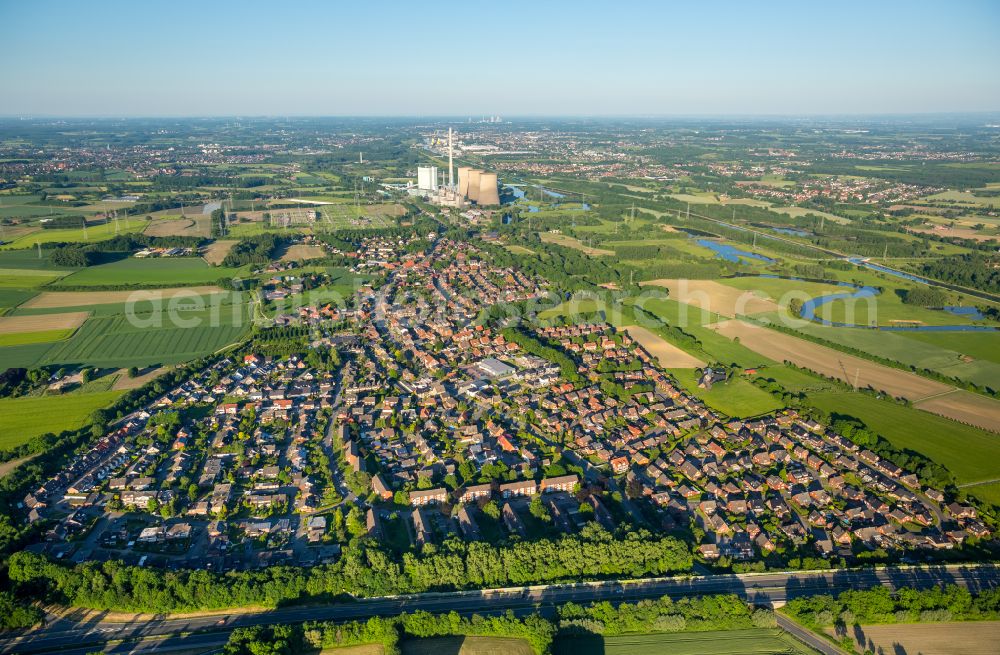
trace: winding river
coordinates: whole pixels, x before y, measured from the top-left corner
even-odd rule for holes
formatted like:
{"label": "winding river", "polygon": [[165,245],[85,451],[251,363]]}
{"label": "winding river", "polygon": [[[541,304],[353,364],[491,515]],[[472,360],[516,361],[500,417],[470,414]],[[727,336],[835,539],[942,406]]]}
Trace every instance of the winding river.
{"label": "winding river", "polygon": [[[878,329],[883,331],[904,332],[922,331],[927,332],[992,332],[1000,329],[992,326],[962,324],[958,325],[887,326],[870,326],[830,321],[817,316],[818,309],[828,303],[842,299],[858,299],[874,297],[880,294],[879,288],[864,285],[860,286],[845,282],[828,280],[822,282],[852,289],[847,292],[823,295],[804,302],[800,314],[801,318],[830,327]],[[975,318],[983,316],[975,308],[959,307],[948,307],[942,309],[958,315],[967,315]],[[775,279],[782,279],[818,282],[815,280],[806,280],[794,277],[773,275],[761,275],[756,277]]]}

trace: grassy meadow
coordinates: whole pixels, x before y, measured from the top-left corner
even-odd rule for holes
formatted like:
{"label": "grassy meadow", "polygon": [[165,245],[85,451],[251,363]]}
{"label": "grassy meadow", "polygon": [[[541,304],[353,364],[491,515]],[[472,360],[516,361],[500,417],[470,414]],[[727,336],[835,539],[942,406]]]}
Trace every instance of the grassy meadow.
{"label": "grassy meadow", "polygon": [[248,272],[250,267],[234,268],[209,266],[201,257],[163,258],[140,259],[131,257],[113,262],[84,268],[60,280],[54,286],[101,286],[130,284],[148,286],[156,285],[165,286],[173,286],[191,284],[210,284],[222,278],[237,276]]}
{"label": "grassy meadow", "polygon": [[109,405],[122,393],[117,390],[93,393],[71,393],[60,396],[29,397],[0,399],[0,449],[9,449],[47,432],[59,433],[65,430],[75,429],[83,425],[90,414],[95,410]]}
{"label": "grassy meadow", "polygon": [[700,655],[708,653],[715,655],[806,655],[814,652],[780,629],[763,629],[754,629],[723,631],[637,634],[614,636],[559,637],[555,642],[553,650],[554,655]]}

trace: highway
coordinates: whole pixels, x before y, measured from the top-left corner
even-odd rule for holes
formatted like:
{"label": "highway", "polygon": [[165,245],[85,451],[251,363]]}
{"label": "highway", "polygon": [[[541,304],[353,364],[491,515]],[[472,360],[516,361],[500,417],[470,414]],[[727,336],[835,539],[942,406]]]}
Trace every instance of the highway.
{"label": "highway", "polygon": [[[60,652],[83,655],[103,647],[107,653],[154,653],[200,646],[208,648],[221,645],[233,627],[321,620],[345,620],[394,615],[414,610],[489,614],[512,610],[524,613],[536,610],[550,615],[554,606],[567,602],[617,601],[670,596],[675,598],[693,595],[734,593],[758,605],[779,606],[792,597],[822,593],[835,593],[849,589],[868,589],[876,586],[897,587],[926,587],[949,583],[960,584],[974,591],[1000,585],[1000,568],[993,565],[944,565],[929,567],[911,567],[815,572],[790,572],[621,580],[455,592],[431,593],[366,599],[337,604],[301,605],[258,612],[220,613],[207,617],[157,616],[142,615],[127,621],[102,620],[97,612],[84,618],[52,618],[46,627],[0,639],[0,653],[37,653]],[[115,644],[120,640],[133,643]]]}

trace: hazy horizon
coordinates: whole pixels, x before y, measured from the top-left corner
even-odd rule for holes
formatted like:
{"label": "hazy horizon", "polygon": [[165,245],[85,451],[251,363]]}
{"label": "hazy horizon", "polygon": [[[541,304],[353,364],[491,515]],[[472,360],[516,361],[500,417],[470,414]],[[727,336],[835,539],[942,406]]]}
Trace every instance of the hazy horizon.
{"label": "hazy horizon", "polygon": [[973,0],[945,5],[929,2],[847,3],[821,8],[785,2],[759,7],[726,1],[695,7],[636,2],[613,6],[583,1],[564,8],[520,2],[481,6],[450,2],[431,5],[393,2],[370,6],[305,3],[282,7],[256,2],[133,4],[118,0],[71,4],[44,1],[35,3],[0,2],[0,89],[0,115],[12,117],[277,117],[308,116],[463,117],[496,114],[506,117],[840,117],[991,113],[1000,111],[1000,39],[1000,3]]}

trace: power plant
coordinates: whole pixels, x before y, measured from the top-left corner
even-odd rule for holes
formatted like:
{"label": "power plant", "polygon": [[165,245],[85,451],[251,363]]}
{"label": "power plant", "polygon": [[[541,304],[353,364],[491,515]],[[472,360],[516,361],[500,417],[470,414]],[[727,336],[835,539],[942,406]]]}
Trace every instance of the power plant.
{"label": "power plant", "polygon": [[448,129],[448,167],[447,184],[440,183],[438,166],[419,166],[417,170],[417,192],[428,196],[431,201],[442,206],[462,207],[467,202],[473,202],[481,206],[495,206],[500,205],[497,174],[487,172],[467,166],[460,166],[457,170],[457,185],[455,179],[453,161],[453,137],[452,128]]}
{"label": "power plant", "polygon": [[419,166],[417,170],[418,185],[418,189],[422,191],[436,191],[438,188],[438,168],[435,166]]}

